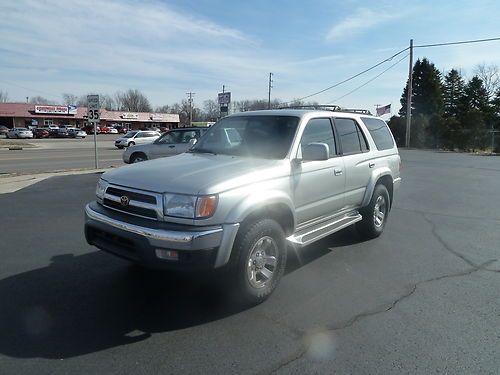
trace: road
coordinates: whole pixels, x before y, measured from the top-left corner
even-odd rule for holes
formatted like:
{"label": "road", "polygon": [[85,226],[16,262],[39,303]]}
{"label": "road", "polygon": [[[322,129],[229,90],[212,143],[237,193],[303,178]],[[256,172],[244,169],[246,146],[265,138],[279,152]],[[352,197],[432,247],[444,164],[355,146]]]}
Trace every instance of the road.
{"label": "road", "polygon": [[[15,173],[32,173],[49,172],[58,170],[88,168],[93,168],[95,164],[94,157],[94,148],[93,137],[89,136],[84,139],[37,139],[25,141],[38,146],[38,148],[25,148],[22,150],[10,150],[6,148],[0,148],[0,174]],[[120,135],[103,135],[97,136],[100,167],[105,168],[123,165],[121,157],[123,151],[114,147],[114,140]]]}
{"label": "road", "polygon": [[0,374],[154,374],[158,373],[215,374],[223,373],[246,374],[402,374],[498,374],[500,367],[500,199],[500,165],[499,158],[416,151],[403,151],[403,185],[397,197],[384,234],[376,240],[361,242],[352,228],[342,231],[296,253],[291,249],[285,277],[271,298],[259,306],[247,308],[235,304],[207,282],[205,275],[184,276],[158,272],[145,272],[121,260],[87,245],[82,234],[84,203],[93,199],[97,175],[54,177],[15,193],[0,195],[0,218],[2,225],[2,259],[0,265]]}

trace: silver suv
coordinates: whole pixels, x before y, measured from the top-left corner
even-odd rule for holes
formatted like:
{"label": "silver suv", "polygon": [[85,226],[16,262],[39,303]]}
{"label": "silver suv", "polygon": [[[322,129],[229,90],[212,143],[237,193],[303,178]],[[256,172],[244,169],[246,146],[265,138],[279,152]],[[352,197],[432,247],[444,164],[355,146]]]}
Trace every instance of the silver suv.
{"label": "silver suv", "polygon": [[270,295],[283,275],[287,256],[287,245],[302,247],[353,224],[364,238],[375,238],[381,234],[386,224],[395,192],[400,183],[400,157],[390,130],[384,121],[363,111],[292,110],[288,109],[239,113],[226,117],[211,127],[187,153],[123,167],[103,174],[96,188],[97,200],[86,206],[85,234],[89,244],[147,267],[184,269],[221,268],[240,298],[258,304]]}

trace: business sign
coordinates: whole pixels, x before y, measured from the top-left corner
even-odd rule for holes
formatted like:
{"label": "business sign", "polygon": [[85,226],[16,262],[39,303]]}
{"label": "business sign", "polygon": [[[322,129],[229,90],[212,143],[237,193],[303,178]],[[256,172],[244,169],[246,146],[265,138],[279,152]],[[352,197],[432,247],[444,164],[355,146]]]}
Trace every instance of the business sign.
{"label": "business sign", "polygon": [[229,92],[225,92],[223,93],[219,93],[218,96],[218,104],[221,105],[228,105],[231,101],[231,93]]}
{"label": "business sign", "polygon": [[75,115],[77,114],[77,106],[73,105],[68,105],[68,114],[72,114]]}
{"label": "business sign", "polygon": [[66,106],[46,105],[35,105],[35,113],[44,114],[68,114],[68,107]]}
{"label": "business sign", "polygon": [[138,119],[138,113],[123,113],[121,116],[122,119]]}
{"label": "business sign", "polygon": [[158,114],[154,114],[150,116],[150,119],[153,121],[161,121],[163,120],[163,116]]}
{"label": "business sign", "polygon": [[99,109],[100,109],[99,95],[88,95],[87,98],[87,121],[91,123],[99,123],[100,119],[100,113]]}

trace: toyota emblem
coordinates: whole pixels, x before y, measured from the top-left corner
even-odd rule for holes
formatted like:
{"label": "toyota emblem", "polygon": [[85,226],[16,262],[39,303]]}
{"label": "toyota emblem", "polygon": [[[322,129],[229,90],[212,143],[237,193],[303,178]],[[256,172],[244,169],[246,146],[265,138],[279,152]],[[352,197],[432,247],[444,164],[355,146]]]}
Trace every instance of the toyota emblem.
{"label": "toyota emblem", "polygon": [[126,196],[121,196],[120,200],[120,204],[123,206],[128,206],[129,204],[129,198]]}

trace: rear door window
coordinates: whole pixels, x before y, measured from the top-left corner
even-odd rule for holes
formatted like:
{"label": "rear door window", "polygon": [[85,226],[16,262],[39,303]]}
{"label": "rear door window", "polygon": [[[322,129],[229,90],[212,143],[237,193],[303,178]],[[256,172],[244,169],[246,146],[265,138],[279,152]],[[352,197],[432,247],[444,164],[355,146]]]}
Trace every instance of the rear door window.
{"label": "rear door window", "polygon": [[369,149],[365,138],[361,130],[357,124],[354,119],[340,118],[334,118],[335,127],[339,136],[343,154],[352,154],[364,152]]}
{"label": "rear door window", "polygon": [[375,144],[378,150],[383,150],[392,149],[394,146],[394,142],[392,136],[388,127],[386,123],[382,120],[374,118],[362,117],[361,119],[367,128],[374,141]]}

